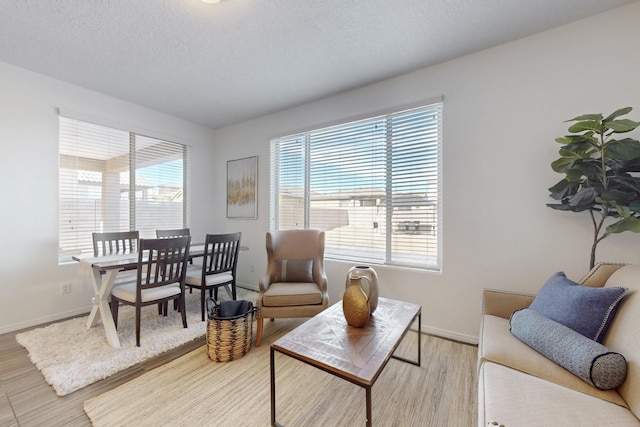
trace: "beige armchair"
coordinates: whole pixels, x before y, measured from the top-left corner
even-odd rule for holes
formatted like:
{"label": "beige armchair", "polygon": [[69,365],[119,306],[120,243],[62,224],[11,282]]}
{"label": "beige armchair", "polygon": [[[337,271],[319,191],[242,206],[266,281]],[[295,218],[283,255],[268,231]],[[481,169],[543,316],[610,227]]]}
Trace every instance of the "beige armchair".
{"label": "beige armchair", "polygon": [[263,319],[306,317],[311,317],[321,312],[329,306],[329,300],[327,290],[327,279],[324,266],[325,235],[323,231],[315,230],[287,230],[266,233],[267,271],[259,283],[260,293],[256,303],[258,309],[256,338],[255,347],[260,346],[263,332]]}

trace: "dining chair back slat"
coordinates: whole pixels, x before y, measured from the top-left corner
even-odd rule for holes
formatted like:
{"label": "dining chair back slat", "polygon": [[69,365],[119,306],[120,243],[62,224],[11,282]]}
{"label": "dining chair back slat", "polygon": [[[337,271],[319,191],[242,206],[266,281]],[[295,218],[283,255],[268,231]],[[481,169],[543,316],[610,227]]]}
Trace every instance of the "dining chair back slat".
{"label": "dining chair back slat", "polygon": [[116,232],[92,233],[94,257],[118,254],[136,253],[138,249],[139,237],[139,231],[129,231],[127,232]]}
{"label": "dining chair back slat", "polygon": [[174,229],[160,230],[156,230],[156,237],[158,238],[181,237],[186,236],[190,236],[190,229],[188,228],[184,228],[182,229]]}

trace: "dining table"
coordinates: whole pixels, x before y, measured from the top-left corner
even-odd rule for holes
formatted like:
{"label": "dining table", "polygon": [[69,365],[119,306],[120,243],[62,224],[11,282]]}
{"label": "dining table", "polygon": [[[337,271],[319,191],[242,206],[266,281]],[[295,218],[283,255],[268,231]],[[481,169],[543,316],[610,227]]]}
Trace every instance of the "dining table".
{"label": "dining table", "polygon": [[[100,256],[96,257],[90,254],[72,256],[73,260],[79,262],[78,275],[89,276],[94,293],[92,300],[92,307],[86,323],[86,329],[92,328],[97,325],[98,320],[102,321],[108,343],[113,347],[117,348],[121,347],[114,320],[109,305],[111,291],[118,281],[118,285],[137,280],[135,275],[124,276],[122,272],[129,272],[137,268],[139,255],[137,251]],[[189,250],[188,260],[204,256],[204,243],[192,245]],[[248,250],[248,247],[241,246],[239,251]]]}

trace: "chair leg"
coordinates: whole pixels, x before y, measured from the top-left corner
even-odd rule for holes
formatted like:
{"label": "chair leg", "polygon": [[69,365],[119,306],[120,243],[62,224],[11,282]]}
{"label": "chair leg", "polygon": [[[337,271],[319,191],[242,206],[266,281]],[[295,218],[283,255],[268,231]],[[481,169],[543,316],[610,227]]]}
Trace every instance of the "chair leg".
{"label": "chair leg", "polygon": [[205,303],[206,289],[207,288],[203,287],[201,289],[201,313],[202,321],[206,320],[205,319]]}
{"label": "chair leg", "polygon": [[141,312],[141,308],[138,304],[136,307],[136,346],[140,347],[140,332]]}
{"label": "chair leg", "polygon": [[259,347],[261,343],[263,331],[263,318],[260,316],[257,317],[256,332],[256,336],[255,347]]}
{"label": "chair leg", "polygon": [[117,330],[118,322],[118,321],[119,301],[113,299],[110,303],[110,307],[116,330]]}
{"label": "chair leg", "polygon": [[184,329],[185,328],[187,328],[186,307],[185,299],[185,295],[183,292],[182,295],[177,299],[173,301],[179,306],[179,309],[181,313],[181,315]]}

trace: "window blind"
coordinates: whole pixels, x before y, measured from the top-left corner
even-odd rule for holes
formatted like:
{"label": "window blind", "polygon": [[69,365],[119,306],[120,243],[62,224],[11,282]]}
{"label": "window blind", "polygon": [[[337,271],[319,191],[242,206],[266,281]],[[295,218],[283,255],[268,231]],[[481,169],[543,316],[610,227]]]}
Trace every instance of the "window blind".
{"label": "window blind", "polygon": [[137,230],[142,238],[155,238],[155,229],[188,227],[187,199],[185,195],[188,166],[187,146],[122,130],[60,116],[59,143],[59,262],[69,261],[72,255],[92,252],[92,232],[122,231]]}
{"label": "window blind", "polygon": [[325,230],[326,240],[325,254],[328,258],[351,261],[435,269],[440,269],[440,160],[442,103],[431,104],[275,139],[271,141],[271,229],[315,228]]}

